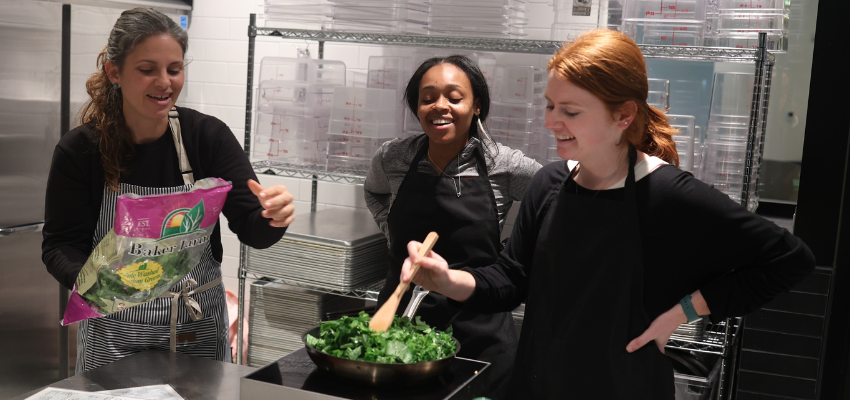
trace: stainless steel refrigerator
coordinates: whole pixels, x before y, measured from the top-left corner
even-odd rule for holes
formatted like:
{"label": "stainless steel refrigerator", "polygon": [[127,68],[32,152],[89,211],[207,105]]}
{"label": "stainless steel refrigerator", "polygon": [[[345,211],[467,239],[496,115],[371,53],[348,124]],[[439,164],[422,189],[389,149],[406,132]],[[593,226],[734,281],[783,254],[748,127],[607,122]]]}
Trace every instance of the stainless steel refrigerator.
{"label": "stainless steel refrigerator", "polygon": [[133,0],[68,1],[0,0],[0,399],[11,398],[74,374],[76,325],[60,329],[60,310],[67,300],[58,283],[47,271],[41,260],[41,229],[44,216],[44,198],[48,173],[54,148],[63,133],[77,125],[77,112],[86,99],[85,81],[95,70],[95,59],[105,44],[112,26],[123,10],[139,5],[154,6],[177,20],[191,9],[192,0],[150,0],[133,4]]}
{"label": "stainless steel refrigerator", "polygon": [[8,398],[59,379],[59,304],[59,284],[46,270],[41,260],[41,226],[44,216],[44,199],[47,176],[53,149],[60,137],[60,83],[62,32],[62,4],[44,2],[0,0],[0,398]]}

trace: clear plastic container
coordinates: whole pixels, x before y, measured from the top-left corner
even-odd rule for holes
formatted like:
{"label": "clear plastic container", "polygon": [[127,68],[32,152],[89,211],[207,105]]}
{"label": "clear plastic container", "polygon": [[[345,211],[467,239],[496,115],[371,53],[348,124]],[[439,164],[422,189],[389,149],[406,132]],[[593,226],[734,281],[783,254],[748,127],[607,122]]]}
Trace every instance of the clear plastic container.
{"label": "clear plastic container", "polygon": [[597,28],[597,24],[584,24],[562,23],[557,22],[552,24],[550,32],[550,39],[554,41],[569,42],[574,40],[584,33]]}
{"label": "clear plastic container", "polygon": [[365,159],[371,159],[380,146],[389,139],[383,138],[372,138],[354,137],[346,135],[329,135],[328,152],[328,156],[341,156]]}
{"label": "clear plastic container", "polygon": [[776,30],[788,30],[788,15],[782,11],[772,12],[746,11],[735,11],[721,11],[719,15],[719,20],[717,30],[721,33],[726,31],[739,32],[743,32],[767,30],[771,31]]}
{"label": "clear plastic container", "polygon": [[288,114],[284,112],[275,113],[261,112],[256,112],[255,127],[255,134],[280,140],[285,139],[293,139],[305,141],[320,141],[327,140],[327,134],[329,125],[329,121],[328,117],[323,117],[307,116],[295,114]]}
{"label": "clear plastic container", "polygon": [[600,0],[599,10],[598,27],[603,28],[611,29],[619,31],[622,25],[623,7],[623,0]]}
{"label": "clear plastic container", "polygon": [[[508,7],[521,9],[525,9],[526,7],[527,0],[465,0],[462,5],[469,6],[492,7]],[[459,3],[455,0],[431,0],[430,3],[433,6],[453,6]]]}
{"label": "clear plastic container", "polygon": [[543,124],[543,120],[530,119],[510,118],[490,117],[487,121],[487,125],[492,131],[499,132],[533,133],[537,131],[539,126]]}
{"label": "clear plastic container", "polygon": [[500,18],[504,17],[525,18],[525,9],[515,8],[503,6],[486,7],[472,6],[466,6],[463,3],[450,6],[436,5],[430,6],[430,15],[433,17],[441,17],[464,18],[470,17],[481,18]]}
{"label": "clear plastic container", "polygon": [[367,159],[347,156],[339,156],[327,155],[327,172],[344,173],[361,176],[366,175],[371,165],[371,159]]}
{"label": "clear plastic container", "polygon": [[706,7],[708,0],[630,0],[623,3],[623,20],[650,20],[667,22],[676,20],[705,21]]}
{"label": "clear plastic container", "polygon": [[383,20],[361,20],[357,21],[351,20],[334,20],[330,25],[330,29],[345,31],[368,32],[384,32],[403,33],[426,34],[427,23],[419,21],[404,21],[385,19]]}
{"label": "clear plastic container", "polygon": [[412,60],[408,57],[384,56],[370,56],[368,64],[367,87],[381,89],[392,89],[397,91],[397,94],[403,93],[406,87],[407,82],[412,74],[411,68]]}
{"label": "clear plastic container", "polygon": [[320,60],[304,58],[264,57],[261,61],[259,79],[260,82],[275,80],[280,81],[299,81],[314,84],[341,85],[345,85],[346,69],[344,62],[335,60]]}
{"label": "clear plastic container", "polygon": [[731,123],[748,123],[753,99],[752,94],[754,83],[754,73],[726,72],[719,72],[715,73],[711,100],[710,113],[710,120],[718,122]]}
{"label": "clear plastic container", "polygon": [[266,13],[286,13],[294,17],[305,15],[320,15],[333,16],[334,5],[329,3],[325,4],[302,4],[297,6],[297,7],[292,4],[271,4],[267,3],[264,8]]}
{"label": "clear plastic container", "polygon": [[704,159],[701,174],[703,181],[728,195],[735,201],[740,201],[743,186],[743,178],[746,154],[746,139],[719,137],[713,137],[709,135],[704,145]]}
{"label": "clear plastic container", "polygon": [[749,127],[747,124],[725,124],[717,123],[714,121],[709,121],[707,133],[707,138],[739,138],[742,140],[746,141],[748,137]]}
{"label": "clear plastic container", "polygon": [[423,10],[407,6],[394,6],[390,5],[380,6],[352,6],[336,5],[334,8],[334,14],[333,16],[335,20],[354,20],[358,21],[369,20],[384,20],[388,19],[427,22],[429,17],[429,13],[427,8]]}
{"label": "clear plastic container", "polygon": [[490,105],[489,114],[489,118],[510,118],[531,120],[529,119],[543,118],[545,108],[535,105],[528,105],[513,103],[505,103],[492,101]]}
{"label": "clear plastic container", "polygon": [[304,141],[293,139],[277,139],[259,135],[255,135],[252,145],[252,161],[271,161],[307,165],[324,165],[327,157],[327,142],[321,141]]}
{"label": "clear plastic container", "polygon": [[494,81],[494,86],[492,92],[494,100],[504,103],[514,103],[533,104],[541,98],[545,89],[547,77],[546,70],[531,66],[497,66]]}
{"label": "clear plastic container", "polygon": [[523,36],[525,35],[523,26],[496,24],[485,24],[481,26],[466,25],[453,23],[433,23],[429,24],[427,29],[430,34],[455,36],[478,37],[495,37],[518,36]]}
{"label": "clear plastic container", "polygon": [[335,135],[343,135],[367,138],[383,138],[387,139],[399,136],[400,130],[395,122],[382,124],[376,123],[372,123],[361,121],[341,121],[332,119],[329,124],[328,134]]}
{"label": "clear plastic container", "polygon": [[673,139],[676,144],[679,160],[679,168],[684,171],[693,172],[695,163],[694,156],[694,149],[696,140],[695,121],[695,117],[688,115],[667,115],[668,123],[674,128],[678,129],[679,133],[673,135]]}
{"label": "clear plastic container", "polygon": [[322,109],[329,109],[332,103],[333,97],[333,93],[335,85],[315,85],[304,82],[278,81],[265,81],[260,83],[257,100],[260,105],[268,104],[306,107],[311,109],[315,109],[317,114],[329,114],[329,111],[321,112]]}
{"label": "clear plastic container", "polygon": [[768,10],[784,10],[786,0],[748,0],[744,1],[740,0],[718,0],[718,5],[721,10],[726,9],[751,10],[767,11]]}
{"label": "clear plastic container", "polygon": [[[758,37],[759,31],[746,31],[744,32],[729,32],[717,33],[715,40],[715,45],[721,47],[726,47],[744,49],[758,49]],[[787,51],[788,46],[787,30],[777,30],[771,31],[761,30],[767,34],[765,47],[769,50],[777,52]]]}
{"label": "clear plastic container", "polygon": [[661,45],[690,46],[701,46],[702,44],[705,26],[705,21],[695,21],[673,20],[667,22],[624,20],[623,25],[623,33],[635,40],[638,44]]}
{"label": "clear plastic container", "polygon": [[389,89],[361,88],[336,86],[334,91],[332,104],[333,110],[332,118],[342,120],[349,117],[355,117],[360,119],[364,119],[361,113],[369,111],[377,112],[388,115],[381,119],[380,114],[366,118],[372,122],[387,122],[394,120],[394,116],[389,115],[394,113],[397,108],[397,91]]}
{"label": "clear plastic container", "polygon": [[656,79],[650,78],[648,81],[648,91],[647,104],[664,111],[665,110],[669,110],[670,106],[669,98],[670,96],[670,84],[669,80],[663,79]]}

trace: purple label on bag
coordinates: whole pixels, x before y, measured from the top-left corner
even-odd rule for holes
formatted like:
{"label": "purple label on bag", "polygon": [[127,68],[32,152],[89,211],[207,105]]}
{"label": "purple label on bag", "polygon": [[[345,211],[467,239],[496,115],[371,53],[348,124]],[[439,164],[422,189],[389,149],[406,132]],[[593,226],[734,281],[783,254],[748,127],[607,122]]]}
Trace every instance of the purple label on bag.
{"label": "purple label on bag", "polygon": [[211,187],[193,188],[190,192],[176,194],[145,196],[141,198],[134,195],[122,195],[118,197],[116,204],[114,230],[117,235],[129,237],[157,239],[183,235],[201,230],[217,222],[228,192],[232,187],[229,182],[216,178],[211,178],[215,186]]}

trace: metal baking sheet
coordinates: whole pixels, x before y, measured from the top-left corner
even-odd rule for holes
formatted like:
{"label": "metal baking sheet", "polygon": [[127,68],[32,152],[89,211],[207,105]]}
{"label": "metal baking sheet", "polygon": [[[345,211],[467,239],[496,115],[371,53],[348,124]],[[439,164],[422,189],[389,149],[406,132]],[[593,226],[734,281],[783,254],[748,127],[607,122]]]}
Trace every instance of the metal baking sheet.
{"label": "metal baking sheet", "polygon": [[327,209],[308,214],[299,215],[287,229],[285,237],[290,240],[298,240],[334,246],[349,247],[356,247],[366,243],[385,238],[368,210],[350,208],[352,209]]}

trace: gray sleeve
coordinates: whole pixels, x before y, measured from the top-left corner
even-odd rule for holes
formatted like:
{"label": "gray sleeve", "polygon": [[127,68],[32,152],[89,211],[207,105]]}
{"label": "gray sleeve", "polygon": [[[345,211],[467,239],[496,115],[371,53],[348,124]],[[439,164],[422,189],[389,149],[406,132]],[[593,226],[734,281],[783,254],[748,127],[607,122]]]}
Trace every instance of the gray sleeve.
{"label": "gray sleeve", "polygon": [[543,166],[535,160],[524,155],[521,151],[510,149],[506,147],[501,147],[501,151],[508,150],[507,158],[507,162],[510,168],[507,197],[512,201],[521,201],[532,178],[535,174]]}
{"label": "gray sleeve", "polygon": [[376,152],[372,159],[371,164],[364,183],[364,197],[368,208],[379,227],[386,236],[388,235],[387,226],[387,220],[390,208],[392,194],[389,179],[384,169],[383,162],[384,151],[386,147],[385,142]]}

